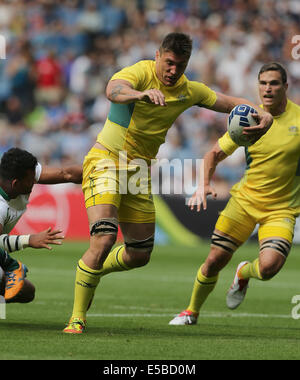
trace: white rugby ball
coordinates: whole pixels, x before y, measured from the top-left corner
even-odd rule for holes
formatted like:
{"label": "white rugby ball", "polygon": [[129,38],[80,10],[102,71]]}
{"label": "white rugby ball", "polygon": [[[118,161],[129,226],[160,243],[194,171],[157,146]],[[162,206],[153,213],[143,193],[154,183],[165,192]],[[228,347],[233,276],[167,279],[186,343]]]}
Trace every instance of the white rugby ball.
{"label": "white rugby ball", "polygon": [[233,108],[228,118],[227,125],[227,129],[230,136],[233,141],[238,145],[247,147],[253,144],[253,140],[249,139],[249,135],[244,135],[243,132],[244,127],[247,127],[257,125],[257,121],[253,118],[252,113],[257,113],[257,111],[252,107],[246,104],[242,104],[237,106]]}

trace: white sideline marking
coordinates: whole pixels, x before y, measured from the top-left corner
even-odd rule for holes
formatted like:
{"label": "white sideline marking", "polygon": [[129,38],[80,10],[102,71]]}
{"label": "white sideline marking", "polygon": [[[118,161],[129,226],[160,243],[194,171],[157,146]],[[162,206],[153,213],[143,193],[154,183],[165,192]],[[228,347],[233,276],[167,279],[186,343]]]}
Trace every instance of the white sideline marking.
{"label": "white sideline marking", "polygon": [[[244,313],[226,313],[222,312],[218,313],[214,312],[212,313],[201,313],[200,318],[222,318],[226,317],[233,318],[243,318],[247,317],[256,318],[275,318],[286,319],[291,318],[291,315],[275,314],[266,314]],[[134,318],[143,317],[174,317],[174,314],[157,313],[153,314],[143,313],[130,314],[120,313],[99,313],[95,314],[88,314],[87,317],[113,317],[117,318],[124,317],[136,317]]]}

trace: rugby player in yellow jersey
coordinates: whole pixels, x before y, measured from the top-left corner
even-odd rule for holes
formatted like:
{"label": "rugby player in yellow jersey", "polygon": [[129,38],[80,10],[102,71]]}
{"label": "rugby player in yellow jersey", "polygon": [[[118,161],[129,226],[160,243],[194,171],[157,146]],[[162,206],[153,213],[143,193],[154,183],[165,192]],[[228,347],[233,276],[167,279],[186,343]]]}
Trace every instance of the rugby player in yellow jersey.
{"label": "rugby player in yellow jersey", "polygon": [[[64,333],[82,333],[86,326],[86,313],[101,277],[112,272],[123,271],[142,266],[148,263],[154,242],[155,212],[151,194],[150,161],[155,158],[159,148],[164,141],[168,130],[179,115],[188,108],[194,105],[208,108],[220,112],[229,112],[235,106],[249,101],[216,93],[202,83],[189,81],[184,74],[191,54],[192,42],[189,36],[181,33],[171,33],[165,37],[155,57],[155,61],[149,60],[141,61],[116,73],[108,83],[106,91],[107,97],[111,102],[111,108],[103,129],[99,134],[96,143],[85,158],[83,166],[83,189],[90,228],[90,246],[78,263],[76,272],[74,305],[71,318]],[[148,177],[144,182],[147,192],[142,191],[136,194],[130,191],[124,191],[124,174],[128,176],[125,185],[129,184],[134,174],[134,165],[127,169],[126,163],[135,159],[142,160],[146,165]],[[267,131],[273,120],[270,114],[252,104],[256,110],[259,125],[248,129],[247,133],[257,136]],[[124,238],[124,245],[112,249],[115,243],[119,224]]]}
{"label": "rugby player in yellow jersey", "polygon": [[[293,238],[295,219],[300,213],[300,107],[287,98],[287,77],[285,69],[278,63],[264,64],[258,75],[259,87],[259,93],[262,103],[262,107],[273,115],[274,121],[267,133],[251,146],[245,149],[247,166],[244,176],[231,190],[231,197],[218,219],[212,237],[212,242],[209,254],[203,265],[198,269],[190,302],[187,308],[170,321],[170,325],[185,325],[196,324],[200,309],[217,282],[219,272],[225,267],[238,247],[246,241],[258,223],[259,257],[252,262],[244,261],[238,265],[233,282],[227,294],[227,306],[231,309],[237,308],[244,299],[250,278],[266,281],[270,279],[278,273],[284,264],[291,248]],[[227,132],[205,156],[204,161],[205,170],[204,189],[198,188],[188,203],[192,210],[196,204],[199,212],[202,204],[205,210],[207,205],[206,198],[209,194],[216,198],[216,192],[210,185],[210,181],[218,163],[232,153],[237,147]]]}

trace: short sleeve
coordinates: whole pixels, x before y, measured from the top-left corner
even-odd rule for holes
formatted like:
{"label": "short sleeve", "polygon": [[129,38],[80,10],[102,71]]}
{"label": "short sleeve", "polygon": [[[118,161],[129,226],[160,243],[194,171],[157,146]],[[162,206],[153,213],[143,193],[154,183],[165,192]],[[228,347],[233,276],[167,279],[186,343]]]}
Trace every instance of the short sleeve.
{"label": "short sleeve", "polygon": [[225,154],[229,156],[230,155],[239,147],[238,145],[234,143],[230,136],[228,132],[226,132],[218,141],[220,147]]}
{"label": "short sleeve", "polygon": [[143,87],[145,82],[146,82],[147,70],[147,65],[145,61],[141,61],[133,65],[123,68],[122,70],[116,73],[112,76],[111,80],[120,79],[125,80],[132,84],[133,88],[135,89],[139,89]]}
{"label": "short sleeve", "polygon": [[192,89],[194,100],[194,104],[196,104],[200,106],[212,107],[215,103],[217,99],[217,96],[215,91],[214,91],[204,84],[199,82],[190,82],[191,87]]}

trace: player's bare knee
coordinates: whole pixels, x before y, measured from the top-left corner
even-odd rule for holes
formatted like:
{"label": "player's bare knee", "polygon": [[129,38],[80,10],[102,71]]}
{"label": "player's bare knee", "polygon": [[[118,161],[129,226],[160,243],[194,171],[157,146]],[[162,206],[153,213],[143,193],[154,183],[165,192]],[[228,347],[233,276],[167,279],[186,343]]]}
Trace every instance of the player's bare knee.
{"label": "player's bare knee", "polygon": [[205,276],[210,277],[217,274],[223,267],[224,265],[224,261],[222,257],[222,255],[214,255],[211,253],[207,258],[202,269],[203,270],[202,274]]}
{"label": "player's bare knee", "polygon": [[126,249],[126,253],[128,256],[128,260],[130,264],[131,267],[136,267],[134,268],[141,267],[147,265],[150,260],[151,255],[151,251],[147,251],[141,252],[143,251],[138,251],[130,249]]}
{"label": "player's bare knee", "polygon": [[28,291],[28,293],[23,297],[23,301],[21,302],[25,303],[29,303],[33,301],[35,297],[35,288],[33,288],[33,290]]}
{"label": "player's bare knee", "polygon": [[272,266],[268,266],[260,265],[259,269],[261,277],[262,280],[266,281],[271,279],[277,274],[279,270],[278,270]]}
{"label": "player's bare knee", "polygon": [[270,262],[270,261],[265,262],[260,260],[259,266],[259,270],[262,280],[269,280],[275,276],[280,270],[284,262],[283,260],[275,260]]}
{"label": "player's bare knee", "polygon": [[261,244],[260,249],[259,269],[262,280],[268,280],[274,277],[280,270],[284,264],[288,256],[290,251],[291,245],[287,240],[276,238],[271,238],[266,240]]}
{"label": "player's bare knee", "polygon": [[95,253],[99,253],[99,251],[104,252],[109,252],[112,248],[113,246],[116,242],[116,236],[114,235],[99,235],[94,238],[93,244],[91,244],[91,251],[94,251]]}
{"label": "player's bare knee", "polygon": [[35,297],[35,287],[29,280],[25,279],[24,282],[24,284],[22,288],[15,297],[12,298],[6,301],[6,303],[29,303],[33,301]]}
{"label": "player's bare knee", "polygon": [[209,254],[205,262],[204,270],[208,273],[206,274],[204,273],[202,274],[209,277],[218,274],[219,271],[223,269],[230,260],[232,256],[232,254],[221,248],[212,246]]}
{"label": "player's bare knee", "polygon": [[116,241],[118,230],[118,220],[115,218],[103,218],[90,225],[90,234],[93,239],[93,244],[91,244],[90,251],[97,255],[104,253],[108,253],[112,248]]}
{"label": "player's bare knee", "polygon": [[35,297],[35,287],[29,280],[25,279],[24,281],[24,285],[21,291],[21,294],[19,294],[20,300],[19,302],[25,303],[29,303],[33,301]]}
{"label": "player's bare knee", "polygon": [[153,249],[154,241],[154,235],[152,235],[147,238],[142,240],[138,240],[130,238],[127,236],[123,237],[125,238],[125,249],[132,266],[137,267],[145,266],[149,261],[151,256],[151,253]]}

